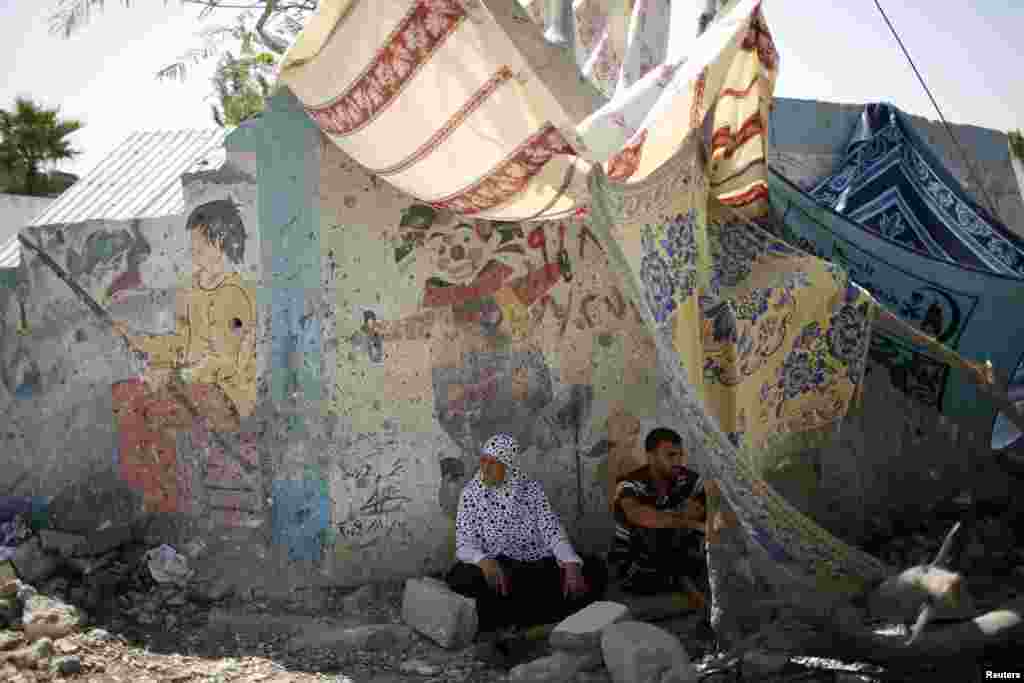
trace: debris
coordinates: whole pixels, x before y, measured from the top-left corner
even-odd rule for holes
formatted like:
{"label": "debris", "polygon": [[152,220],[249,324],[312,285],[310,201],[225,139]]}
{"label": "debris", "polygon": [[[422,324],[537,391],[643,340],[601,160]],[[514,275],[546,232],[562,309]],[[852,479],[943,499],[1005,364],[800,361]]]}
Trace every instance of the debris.
{"label": "debris", "polygon": [[233,586],[224,576],[195,583],[189,585],[188,596],[189,598],[199,603],[208,604],[219,602],[231,596],[235,590]]}
{"label": "debris", "polygon": [[0,652],[11,650],[21,645],[24,640],[23,635],[15,631],[8,631],[0,631]]}
{"label": "debris", "polygon": [[87,535],[86,541],[77,555],[92,557],[103,555],[120,547],[131,541],[133,536],[133,526],[123,524],[116,526],[106,526]]}
{"label": "debris", "polygon": [[789,661],[789,657],[786,653],[772,652],[761,650],[752,650],[743,655],[743,673],[746,680],[759,681],[779,673],[785,668]]}
{"label": "debris", "polygon": [[189,569],[187,557],[179,554],[172,546],[164,544],[157,548],[152,549],[146,553],[146,562],[153,579],[158,583],[172,583],[185,584],[193,574],[193,570]]}
{"label": "debris", "polygon": [[62,675],[68,676],[80,674],[82,668],[82,664],[80,658],[76,656],[60,657],[52,661],[51,666],[52,670]]}
{"label": "debris", "polygon": [[423,676],[434,676],[440,674],[442,670],[440,666],[417,659],[412,659],[405,662],[400,666],[400,671]]}
{"label": "debris", "polygon": [[55,573],[59,566],[59,559],[45,552],[38,537],[33,538],[18,546],[11,560],[17,573],[22,580],[31,583],[38,583],[44,581]]}
{"label": "debris", "polygon": [[87,539],[81,535],[46,529],[42,529],[39,533],[41,544],[44,551],[59,555],[65,558],[69,558],[81,553]]}
{"label": "debris", "polygon": [[359,588],[342,598],[342,610],[348,614],[359,614],[366,610],[366,608],[376,600],[377,595],[377,591],[373,584],[368,584]]}
{"label": "debris", "polygon": [[77,608],[50,597],[40,594],[36,594],[24,600],[24,611],[22,619],[23,628],[26,636],[30,641],[45,637],[57,639],[78,631],[83,621],[83,616]]}
{"label": "debris", "polygon": [[307,648],[327,648],[344,651],[384,651],[395,652],[407,650],[412,637],[412,630],[406,626],[391,624],[374,624],[363,626],[319,629],[315,632],[298,638],[292,642],[291,649],[295,651]]}

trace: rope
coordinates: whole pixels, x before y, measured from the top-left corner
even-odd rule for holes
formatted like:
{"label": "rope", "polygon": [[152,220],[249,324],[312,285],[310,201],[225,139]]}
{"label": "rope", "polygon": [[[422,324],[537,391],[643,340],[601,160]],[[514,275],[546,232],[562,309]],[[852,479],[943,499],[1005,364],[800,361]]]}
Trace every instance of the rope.
{"label": "rope", "polygon": [[895,28],[884,11],[879,0],[874,0],[874,3],[896,40],[928,97],[933,105],[944,127],[958,150],[975,182],[988,203],[991,214],[996,220],[1000,220],[996,209],[996,205],[978,176],[974,167],[964,149],[943,114],[940,108]]}

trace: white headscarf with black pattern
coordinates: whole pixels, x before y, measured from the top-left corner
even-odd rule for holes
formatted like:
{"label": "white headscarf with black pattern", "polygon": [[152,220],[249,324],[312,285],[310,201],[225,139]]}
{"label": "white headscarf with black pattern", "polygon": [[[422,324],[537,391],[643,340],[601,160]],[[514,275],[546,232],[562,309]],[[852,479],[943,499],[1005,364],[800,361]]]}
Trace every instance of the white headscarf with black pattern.
{"label": "white headscarf with black pattern", "polygon": [[[510,492],[518,482],[524,480],[525,476],[515,464],[520,453],[520,446],[516,438],[507,433],[498,433],[487,440],[481,449],[481,455],[493,458],[506,466],[506,475],[504,481],[492,489],[496,491]],[[476,478],[483,484],[482,472],[478,472]]]}

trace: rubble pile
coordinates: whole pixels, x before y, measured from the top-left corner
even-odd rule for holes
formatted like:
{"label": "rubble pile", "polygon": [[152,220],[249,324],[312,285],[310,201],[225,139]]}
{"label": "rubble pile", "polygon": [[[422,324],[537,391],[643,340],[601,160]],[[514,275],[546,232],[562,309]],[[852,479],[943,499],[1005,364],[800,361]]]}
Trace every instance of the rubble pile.
{"label": "rubble pile", "polygon": [[[704,612],[657,597],[636,599],[614,593],[558,624],[484,638],[478,634],[474,602],[449,591],[443,582],[427,577],[364,587],[307,589],[277,603],[257,594],[237,595],[227,580],[197,577],[189,567],[190,552],[143,544],[129,529],[109,527],[85,535],[30,527],[22,517],[4,524],[0,574],[0,680],[27,683],[76,678],[82,680],[130,679],[170,681],[334,681],[338,683],[611,683],[763,681],[839,681],[857,683],[882,680],[878,669],[773,650],[760,642],[731,660],[718,651]],[[898,569],[931,562],[951,524],[965,520],[965,529],[948,568],[964,575],[977,611],[991,609],[1024,592],[1024,538],[1013,510],[972,508],[950,503],[915,522],[893,522],[869,539],[866,548]]]}

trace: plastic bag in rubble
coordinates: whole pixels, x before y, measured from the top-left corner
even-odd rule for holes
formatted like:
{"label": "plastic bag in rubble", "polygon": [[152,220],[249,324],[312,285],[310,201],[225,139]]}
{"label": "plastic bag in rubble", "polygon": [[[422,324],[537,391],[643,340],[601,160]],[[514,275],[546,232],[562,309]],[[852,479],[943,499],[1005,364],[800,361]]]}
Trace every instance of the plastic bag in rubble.
{"label": "plastic bag in rubble", "polygon": [[157,548],[153,548],[146,553],[146,559],[148,567],[153,578],[158,583],[172,583],[183,584],[187,582],[195,572],[189,568],[187,558],[179,553],[171,546],[164,544]]}

